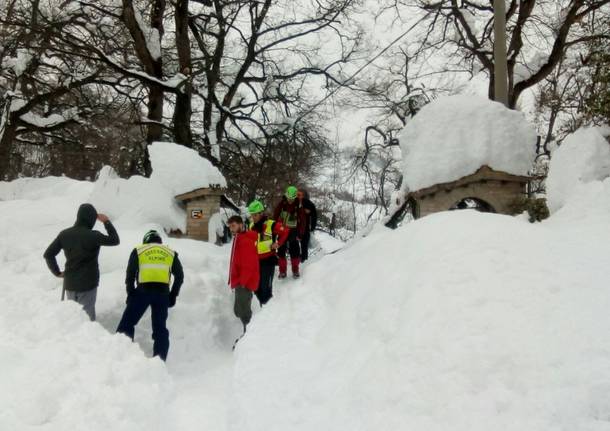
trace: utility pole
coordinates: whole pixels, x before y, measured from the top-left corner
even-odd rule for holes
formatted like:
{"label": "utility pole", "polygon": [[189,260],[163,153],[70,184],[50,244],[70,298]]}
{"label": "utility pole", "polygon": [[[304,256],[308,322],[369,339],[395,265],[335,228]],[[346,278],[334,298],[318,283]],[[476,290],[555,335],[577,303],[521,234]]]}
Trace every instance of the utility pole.
{"label": "utility pole", "polygon": [[506,11],[505,0],[494,0],[494,89],[494,96],[495,100],[502,103],[508,107],[508,80],[507,59],[506,36]]}

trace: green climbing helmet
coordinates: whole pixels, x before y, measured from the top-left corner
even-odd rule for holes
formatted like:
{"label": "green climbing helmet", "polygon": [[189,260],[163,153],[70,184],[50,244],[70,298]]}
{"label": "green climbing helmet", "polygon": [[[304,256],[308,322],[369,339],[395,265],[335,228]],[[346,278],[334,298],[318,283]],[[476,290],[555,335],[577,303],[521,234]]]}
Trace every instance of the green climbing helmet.
{"label": "green climbing helmet", "polygon": [[161,237],[157,231],[155,230],[150,230],[144,235],[143,240],[143,244],[156,243],[160,243],[162,242]]}
{"label": "green climbing helmet", "polygon": [[258,200],[253,200],[248,206],[248,211],[252,216],[252,214],[256,214],[264,212],[265,208],[263,204]]}
{"label": "green climbing helmet", "polygon": [[288,186],[285,193],[286,198],[293,200],[297,198],[298,191],[297,187],[293,186]]}

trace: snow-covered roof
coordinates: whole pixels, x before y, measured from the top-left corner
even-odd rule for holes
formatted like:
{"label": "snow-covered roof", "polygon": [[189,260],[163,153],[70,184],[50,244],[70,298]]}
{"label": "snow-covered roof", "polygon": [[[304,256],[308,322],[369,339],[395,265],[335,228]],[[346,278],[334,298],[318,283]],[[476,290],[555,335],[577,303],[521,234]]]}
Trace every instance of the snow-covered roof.
{"label": "snow-covered roof", "polygon": [[201,188],[216,187],[221,187],[223,188],[227,186],[226,180],[219,170],[208,160],[202,157],[194,150],[174,143],[160,142],[155,142],[149,146],[149,152],[152,169],[152,173],[151,178],[159,181],[163,184],[172,192],[174,196]]}
{"label": "snow-covered roof", "polygon": [[483,166],[487,166],[496,171],[523,176],[531,169],[535,156],[536,132],[520,112],[508,109],[501,104],[484,98],[473,96],[451,96],[437,99],[423,108],[407,125],[398,136],[402,148],[404,183],[407,191],[415,191],[438,184],[451,182],[475,173]]}

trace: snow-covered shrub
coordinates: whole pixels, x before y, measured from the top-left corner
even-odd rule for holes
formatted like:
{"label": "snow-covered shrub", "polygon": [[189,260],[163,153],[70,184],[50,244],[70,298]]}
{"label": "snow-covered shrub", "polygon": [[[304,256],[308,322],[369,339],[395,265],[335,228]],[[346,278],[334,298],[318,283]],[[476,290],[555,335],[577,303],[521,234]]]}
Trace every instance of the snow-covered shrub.
{"label": "snow-covered shrub", "polygon": [[511,211],[516,214],[527,212],[529,216],[530,223],[539,222],[546,219],[551,215],[545,198],[530,198],[523,196],[514,200],[511,206]]}

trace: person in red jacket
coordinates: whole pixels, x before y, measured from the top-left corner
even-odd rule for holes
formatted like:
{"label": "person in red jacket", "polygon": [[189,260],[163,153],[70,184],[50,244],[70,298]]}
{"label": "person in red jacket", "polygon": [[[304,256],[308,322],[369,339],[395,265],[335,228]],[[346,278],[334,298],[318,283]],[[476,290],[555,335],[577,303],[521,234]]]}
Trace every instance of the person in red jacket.
{"label": "person in red jacket", "polygon": [[301,249],[300,241],[304,237],[307,220],[307,216],[302,201],[297,199],[298,189],[293,186],[289,186],[286,190],[285,194],[280,202],[276,207],[274,213],[274,219],[280,221],[284,226],[290,230],[286,244],[279,248],[278,252],[279,260],[279,278],[286,278],[287,274],[287,252],[290,256],[292,273],[295,279],[300,277]]}
{"label": "person in red jacket", "polygon": [[234,303],[234,314],[241,320],[245,333],[252,316],[251,303],[254,291],[255,293],[259,286],[259,259],[257,249],[257,243],[258,237],[255,231],[244,231],[244,222],[240,216],[231,216],[228,221],[229,228],[234,237],[230,261],[229,284],[235,294]]}

